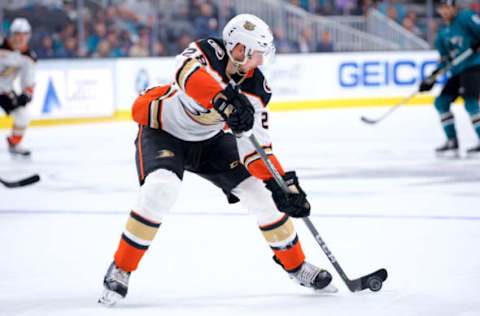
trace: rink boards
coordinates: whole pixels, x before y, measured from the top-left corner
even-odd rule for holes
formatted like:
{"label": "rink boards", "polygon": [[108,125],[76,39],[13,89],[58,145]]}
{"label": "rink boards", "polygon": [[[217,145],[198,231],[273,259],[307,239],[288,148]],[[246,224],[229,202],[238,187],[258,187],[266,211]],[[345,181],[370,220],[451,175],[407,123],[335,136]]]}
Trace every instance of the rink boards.
{"label": "rink boards", "polygon": [[[416,90],[421,80],[435,68],[438,57],[435,51],[413,51],[407,52],[349,53],[289,55],[278,55],[274,63],[266,71],[269,84],[274,92],[272,100],[269,106],[272,111],[283,111],[312,109],[394,105],[407,95]],[[175,60],[172,56],[161,58],[128,58],[93,60],[39,60],[34,98],[29,108],[34,119],[33,125],[48,125],[56,123],[70,123],[107,120],[130,119],[130,105],[140,91],[152,86],[172,82],[175,71]],[[433,96],[440,90],[440,84],[433,91],[414,98],[409,104],[417,105],[432,104]],[[4,116],[0,116],[0,128],[10,126],[9,122]]]}

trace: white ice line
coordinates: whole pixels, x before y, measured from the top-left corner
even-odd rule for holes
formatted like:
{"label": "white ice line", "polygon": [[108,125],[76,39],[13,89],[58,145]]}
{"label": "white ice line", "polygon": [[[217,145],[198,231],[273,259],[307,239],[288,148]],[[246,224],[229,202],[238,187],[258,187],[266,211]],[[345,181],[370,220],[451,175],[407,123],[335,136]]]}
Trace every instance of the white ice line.
{"label": "white ice line", "polygon": [[[480,216],[462,216],[440,215],[399,215],[395,214],[389,215],[373,214],[333,213],[331,214],[313,214],[309,217],[318,218],[343,218],[366,219],[381,219],[410,220],[414,219],[425,220],[455,220],[480,221]],[[11,215],[90,215],[119,215],[124,216],[128,215],[128,212],[122,211],[93,211],[71,210],[67,211],[57,210],[0,210],[0,216]],[[170,212],[168,216],[220,216],[224,217],[237,216],[252,216],[252,214],[240,212],[219,213],[211,212],[200,212],[196,213],[182,212]]]}

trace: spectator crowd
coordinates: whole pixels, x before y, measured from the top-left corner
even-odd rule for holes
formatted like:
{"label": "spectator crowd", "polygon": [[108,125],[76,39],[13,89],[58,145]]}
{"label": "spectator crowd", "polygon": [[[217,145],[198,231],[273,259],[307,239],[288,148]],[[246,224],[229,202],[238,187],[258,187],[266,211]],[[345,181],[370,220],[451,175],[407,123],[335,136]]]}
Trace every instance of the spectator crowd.
{"label": "spectator crowd", "polygon": [[[195,39],[221,35],[221,22],[233,17],[236,13],[229,1],[197,0],[188,0],[169,8],[153,10],[145,1],[132,6],[132,2],[111,1],[111,4],[104,7],[95,2],[84,1],[85,4],[80,11],[76,6],[76,1],[68,0],[48,0],[40,1],[18,0],[13,3],[24,3],[12,9],[4,8],[3,30],[8,32],[9,24],[16,16],[24,16],[33,24],[32,45],[39,58],[70,58],[87,57],[91,58],[167,56],[176,55]],[[370,8],[374,7],[415,35],[426,38],[426,32],[435,32],[436,26],[420,22],[415,10],[408,9],[404,2],[399,0],[288,0],[289,3],[320,15],[349,15],[366,16]],[[303,29],[295,40],[288,39],[283,28],[277,27],[273,29],[278,53],[332,52],[334,48],[330,33],[325,30],[316,35],[310,28]],[[472,9],[480,11],[480,4],[473,0]],[[315,35],[319,40],[312,40]]]}

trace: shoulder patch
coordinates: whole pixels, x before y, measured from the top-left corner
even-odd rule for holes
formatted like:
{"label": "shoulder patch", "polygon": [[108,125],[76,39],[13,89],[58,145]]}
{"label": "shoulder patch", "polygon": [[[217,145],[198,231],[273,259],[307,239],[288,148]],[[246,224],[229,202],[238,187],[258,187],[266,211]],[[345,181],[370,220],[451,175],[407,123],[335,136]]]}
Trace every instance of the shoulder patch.
{"label": "shoulder patch", "polygon": [[268,93],[270,93],[271,95],[272,91],[268,83],[266,78],[264,78],[263,83],[264,90]]}
{"label": "shoulder patch", "polygon": [[225,56],[225,51],[212,39],[208,39],[207,42],[215,51],[216,57],[220,60],[222,60]]}

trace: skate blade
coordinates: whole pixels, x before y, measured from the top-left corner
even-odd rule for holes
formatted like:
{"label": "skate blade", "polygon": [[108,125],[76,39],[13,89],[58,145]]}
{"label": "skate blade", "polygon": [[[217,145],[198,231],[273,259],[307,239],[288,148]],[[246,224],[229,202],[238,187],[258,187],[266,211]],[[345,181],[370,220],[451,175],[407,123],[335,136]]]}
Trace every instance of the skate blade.
{"label": "skate blade", "polygon": [[466,158],[469,159],[476,159],[480,158],[480,152],[472,152],[474,153],[470,152],[471,153],[467,152],[466,154]]}
{"label": "skate blade", "polygon": [[334,285],[330,283],[325,287],[321,289],[314,289],[314,292],[317,293],[337,293],[338,291],[338,290]]}
{"label": "skate blade", "polygon": [[31,157],[31,152],[20,152],[12,151],[10,150],[9,152],[12,159],[30,159]]}
{"label": "skate blade", "polygon": [[460,158],[460,154],[459,151],[448,151],[446,152],[436,152],[436,156],[437,158],[448,159],[456,159]]}
{"label": "skate blade", "polygon": [[107,307],[111,307],[113,306],[119,301],[123,299],[123,297],[119,294],[113,291],[106,289],[104,289],[102,296],[99,298],[98,303]]}

